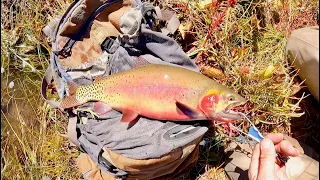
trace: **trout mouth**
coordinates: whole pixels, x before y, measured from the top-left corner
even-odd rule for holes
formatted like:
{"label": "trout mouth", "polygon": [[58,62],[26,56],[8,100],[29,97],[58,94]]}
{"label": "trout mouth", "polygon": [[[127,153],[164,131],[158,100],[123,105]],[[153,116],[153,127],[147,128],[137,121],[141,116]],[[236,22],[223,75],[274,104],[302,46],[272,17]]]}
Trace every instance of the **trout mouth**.
{"label": "trout mouth", "polygon": [[219,116],[220,116],[219,120],[220,119],[227,122],[235,121],[241,118],[242,117],[238,112],[231,110],[226,110],[228,111],[223,111],[215,113]]}
{"label": "trout mouth", "polygon": [[225,108],[225,110],[215,113],[220,117],[219,119],[223,120],[221,121],[229,122],[238,120],[242,118],[241,114],[239,112],[232,110],[239,107],[245,104],[247,102],[236,102],[234,103],[233,103],[229,105]]}

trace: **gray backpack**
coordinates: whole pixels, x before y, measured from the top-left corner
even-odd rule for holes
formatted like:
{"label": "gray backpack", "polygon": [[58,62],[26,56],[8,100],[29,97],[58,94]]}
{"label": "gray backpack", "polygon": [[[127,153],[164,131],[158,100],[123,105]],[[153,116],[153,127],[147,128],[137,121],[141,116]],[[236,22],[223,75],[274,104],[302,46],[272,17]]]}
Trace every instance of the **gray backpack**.
{"label": "gray backpack", "polygon": [[[72,3],[63,15],[58,17],[42,30],[52,43],[51,61],[43,79],[42,88],[42,95],[53,108],[57,108],[59,102],[48,97],[48,90],[54,87],[60,101],[69,94],[67,83],[72,82],[82,86],[92,83],[97,77],[107,76],[147,64],[163,64],[182,67],[199,72],[193,61],[188,57],[174,40],[168,36],[177,30],[179,23],[175,13],[155,7],[150,4],[138,1],[129,1],[111,0],[107,1],[91,0],[80,0]],[[71,143],[79,147],[82,153],[76,162],[85,179],[114,179],[118,178],[127,179],[166,179],[177,175],[193,167],[198,159],[199,143],[208,128],[204,126],[197,126],[192,122],[181,124],[171,122],[157,121],[141,117],[137,123],[129,129],[127,124],[119,122],[123,114],[114,110],[104,115],[97,117],[91,113],[94,102],[90,102],[71,110],[66,111],[69,120],[68,129],[68,135]]]}

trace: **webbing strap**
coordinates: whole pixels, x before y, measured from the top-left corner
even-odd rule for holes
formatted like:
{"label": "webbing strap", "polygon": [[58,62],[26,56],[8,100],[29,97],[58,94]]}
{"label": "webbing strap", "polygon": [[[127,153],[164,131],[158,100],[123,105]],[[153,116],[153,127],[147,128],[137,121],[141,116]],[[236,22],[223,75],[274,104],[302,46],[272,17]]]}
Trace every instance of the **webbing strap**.
{"label": "webbing strap", "polygon": [[177,29],[179,28],[180,24],[180,22],[178,18],[177,19],[177,15],[175,12],[171,17],[169,21],[167,23],[166,28],[164,28],[163,27],[162,32],[167,32],[165,31],[172,33],[170,34],[174,34]]}
{"label": "webbing strap", "polygon": [[76,115],[75,117],[70,117],[68,121],[68,124],[67,133],[71,146],[76,146],[80,148],[81,148],[80,145],[79,141],[78,141],[76,128],[77,120],[78,120]]}
{"label": "webbing strap", "polygon": [[94,19],[102,10],[111,5],[121,1],[122,0],[109,0],[105,2],[100,6],[91,14],[87,20],[76,34],[69,39],[62,49],[58,54],[64,57],[67,57],[71,55],[71,52],[72,48],[77,41],[82,38],[87,31],[87,30]]}
{"label": "webbing strap", "polygon": [[176,13],[173,11],[165,10],[161,10],[159,6],[157,6],[154,8],[156,13],[156,17],[155,18],[160,20],[167,21],[166,27],[161,29],[162,33],[166,35],[170,33],[172,34],[179,28],[180,24],[180,22],[178,18]]}
{"label": "webbing strap", "polygon": [[51,65],[49,65],[42,79],[41,90],[41,94],[44,100],[53,108],[58,108],[59,106],[59,102],[51,100],[48,100],[46,93],[47,93],[48,84],[53,80],[53,77]]}

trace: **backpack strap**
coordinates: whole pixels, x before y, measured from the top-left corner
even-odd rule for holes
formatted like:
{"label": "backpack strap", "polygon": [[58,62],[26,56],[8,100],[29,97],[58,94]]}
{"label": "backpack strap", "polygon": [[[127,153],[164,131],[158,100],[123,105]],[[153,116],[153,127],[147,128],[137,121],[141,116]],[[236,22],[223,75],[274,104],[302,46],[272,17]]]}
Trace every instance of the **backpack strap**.
{"label": "backpack strap", "polygon": [[154,8],[156,16],[155,18],[164,21],[166,21],[166,27],[162,28],[161,31],[163,34],[168,35],[169,33],[174,34],[174,33],[179,27],[180,26],[180,22],[177,16],[177,14],[173,11],[160,9],[159,5]]}
{"label": "backpack strap", "polygon": [[71,146],[76,146],[80,148],[80,144],[78,140],[76,128],[77,120],[78,122],[78,117],[76,116],[72,117],[71,116],[68,120],[67,135],[71,144]]}
{"label": "backpack strap", "polygon": [[77,41],[82,38],[87,31],[87,30],[94,19],[103,9],[109,6],[118,2],[123,1],[121,0],[110,0],[105,2],[92,13],[88,19],[83,25],[78,32],[74,34],[75,35],[71,37],[64,46],[58,53],[60,55],[64,57],[67,57],[71,55],[72,49],[72,48]]}
{"label": "backpack strap", "polygon": [[[136,0],[136,2],[139,8],[143,8],[143,13],[142,13],[149,26],[152,27],[152,20],[151,22],[153,12],[150,12],[151,8],[153,10],[155,14],[154,18],[166,21],[167,23],[166,27],[161,29],[162,33],[166,35],[170,33],[173,34],[178,28],[180,24],[180,22],[175,12],[166,10],[161,10],[157,5],[157,11],[154,11],[154,8],[146,5],[145,4],[146,8],[140,0]],[[78,32],[73,35],[66,43],[62,49],[58,52],[55,54],[60,55],[65,58],[71,55],[72,49],[75,43],[81,39],[87,31],[93,21],[100,12],[107,7],[108,7],[118,2],[123,1],[121,0],[110,0],[106,2],[105,2],[94,11],[83,25]],[[150,14],[146,13],[148,12],[152,13]]]}
{"label": "backpack strap", "polygon": [[[48,100],[47,95],[47,91],[49,83],[50,83],[55,79],[53,78],[54,72],[53,67],[57,67],[58,71],[57,73],[60,73],[61,76],[61,67],[60,67],[58,62],[56,62],[57,55],[54,51],[56,48],[56,38],[61,25],[65,19],[65,18],[70,11],[76,7],[81,1],[73,1],[66,11],[67,13],[65,13],[61,16],[59,16],[59,18],[53,20],[50,26],[45,27],[43,32],[46,34],[52,43],[53,52],[51,53],[50,62],[49,60],[50,63],[42,79],[41,90],[41,94],[44,100],[53,108],[58,108],[59,106],[59,102],[51,100]],[[65,75],[66,73],[62,74]]]}
{"label": "backpack strap", "polygon": [[48,100],[46,93],[47,93],[48,85],[48,84],[52,82],[53,78],[53,74],[52,70],[51,65],[49,65],[42,79],[41,90],[41,94],[45,101],[53,108],[58,108],[60,103],[56,101],[50,100]]}

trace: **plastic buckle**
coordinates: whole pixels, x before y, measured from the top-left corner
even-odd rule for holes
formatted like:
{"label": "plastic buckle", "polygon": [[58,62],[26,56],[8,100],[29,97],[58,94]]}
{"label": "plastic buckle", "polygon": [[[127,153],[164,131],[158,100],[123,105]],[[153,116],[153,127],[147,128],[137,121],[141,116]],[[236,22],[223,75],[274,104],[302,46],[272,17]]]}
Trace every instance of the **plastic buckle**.
{"label": "plastic buckle", "polygon": [[114,174],[117,174],[116,177],[117,178],[123,179],[124,180],[128,178],[128,173],[127,173],[124,171],[119,170],[118,168],[113,165],[106,159],[102,156],[103,152],[103,150],[101,150],[98,157],[98,163],[103,166],[110,172]]}
{"label": "plastic buckle", "polygon": [[110,49],[116,39],[116,38],[115,36],[111,36],[106,38],[105,39],[102,43],[101,46],[101,50],[103,51],[107,51],[105,52],[110,53]]}
{"label": "plastic buckle", "polygon": [[99,154],[98,159],[99,164],[104,166],[109,171],[113,173],[116,172],[113,170],[117,168],[113,165],[107,160],[102,156],[103,152],[103,150],[101,150]]}

